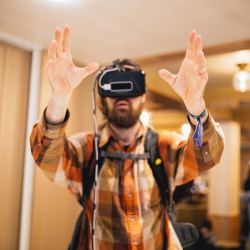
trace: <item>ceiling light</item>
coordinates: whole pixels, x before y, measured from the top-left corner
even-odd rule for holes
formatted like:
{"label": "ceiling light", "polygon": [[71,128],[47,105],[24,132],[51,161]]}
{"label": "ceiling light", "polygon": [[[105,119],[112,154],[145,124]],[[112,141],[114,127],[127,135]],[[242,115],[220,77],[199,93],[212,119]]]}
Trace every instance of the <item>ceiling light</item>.
{"label": "ceiling light", "polygon": [[146,126],[150,123],[149,122],[150,116],[148,112],[144,111],[143,111],[140,117],[140,119],[143,125]]}
{"label": "ceiling light", "polygon": [[64,3],[68,2],[72,2],[72,0],[52,0],[53,2]]}
{"label": "ceiling light", "polygon": [[182,128],[182,132],[185,137],[188,138],[191,131],[191,126],[189,124],[185,123],[184,125],[183,123],[181,130]]}
{"label": "ceiling light", "polygon": [[248,65],[247,63],[241,63],[236,65],[241,69],[233,76],[233,86],[236,91],[242,92],[249,91],[250,89],[250,74],[249,72],[245,70]]}

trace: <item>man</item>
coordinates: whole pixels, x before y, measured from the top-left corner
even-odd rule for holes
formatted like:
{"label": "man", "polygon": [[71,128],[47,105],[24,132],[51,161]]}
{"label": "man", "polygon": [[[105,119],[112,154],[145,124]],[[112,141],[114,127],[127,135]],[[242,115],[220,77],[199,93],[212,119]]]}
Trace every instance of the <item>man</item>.
{"label": "man", "polygon": [[[95,249],[167,249],[171,250],[182,249],[172,230],[166,210],[161,202],[160,192],[147,160],[134,161],[130,159],[123,160],[122,169],[118,167],[118,160],[106,158],[98,174],[96,193],[92,189],[84,211],[78,249],[92,249],[92,242]],[[80,200],[82,196],[82,177],[82,169],[88,165],[89,155],[93,148],[94,134],[82,133],[67,139],[64,132],[69,118],[68,103],[73,91],[85,77],[98,69],[98,64],[93,63],[84,68],[77,68],[73,65],[70,50],[70,27],[65,26],[63,38],[60,28],[55,29],[55,40],[52,40],[48,53],[49,61],[45,68],[52,87],[52,91],[49,103],[39,123],[35,124],[31,136],[31,146],[34,159],[46,175],[57,184],[67,187]],[[168,180],[171,196],[176,185],[180,185],[193,179],[206,170],[217,164],[220,160],[224,144],[223,133],[206,109],[203,94],[208,78],[205,59],[202,50],[201,37],[192,31],[189,37],[189,42],[186,55],[178,75],[173,75],[164,69],[159,71],[160,76],[172,86],[176,93],[181,96],[189,113],[189,121],[194,131],[196,125],[199,132],[197,141],[203,145],[197,146],[191,135],[187,142],[178,134],[165,132],[159,135],[158,144],[160,153]],[[106,152],[120,152],[144,154],[144,141],[148,128],[143,126],[138,119],[146,96],[142,91],[139,96],[131,97],[102,97],[102,110],[108,121],[106,125],[101,131],[99,147],[106,146]],[[93,243],[91,238],[92,232],[93,198],[96,194],[96,212],[94,222],[95,232]],[[122,64],[122,70],[138,70],[138,66],[125,60]],[[202,138],[202,125],[204,132]]]}

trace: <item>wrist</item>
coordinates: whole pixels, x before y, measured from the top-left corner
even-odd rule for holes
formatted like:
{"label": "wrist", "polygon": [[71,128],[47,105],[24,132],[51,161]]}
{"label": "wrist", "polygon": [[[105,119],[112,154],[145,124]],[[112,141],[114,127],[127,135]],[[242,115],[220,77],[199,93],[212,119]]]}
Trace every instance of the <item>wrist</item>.
{"label": "wrist", "polygon": [[57,93],[53,91],[52,91],[49,102],[48,106],[45,113],[45,120],[50,124],[54,125],[61,124],[64,120],[68,105],[71,96],[71,92],[69,95],[62,96]]}
{"label": "wrist", "polygon": [[198,146],[202,146],[203,130],[203,126],[204,120],[206,120],[208,116],[208,111],[207,113],[206,107],[201,114],[197,115],[198,116],[191,114],[188,110],[188,114],[191,122],[194,124],[193,122],[194,120],[196,124],[196,127],[192,138],[195,140],[196,140],[196,145]]}
{"label": "wrist", "polygon": [[196,121],[201,121],[203,117],[204,118],[207,114],[207,109],[204,109],[204,110],[200,115],[196,116],[192,115],[189,111],[187,111],[190,118],[191,117],[193,119],[198,120]]}
{"label": "wrist", "polygon": [[[201,115],[206,109],[205,102],[203,98],[200,102],[198,102],[194,105],[190,105],[185,102],[184,102],[186,106],[188,113],[192,115],[197,117]],[[205,114],[200,120],[202,124],[207,120],[208,115],[208,111],[207,110]],[[189,114],[190,121],[191,121],[193,125],[197,125],[197,119],[195,119],[191,116]]]}
{"label": "wrist", "polygon": [[193,117],[195,116],[193,115],[188,111],[189,119],[191,123],[195,126],[197,125],[199,119],[200,121],[203,125],[206,121],[208,117],[208,112],[206,108],[205,108],[201,114],[195,117],[199,117],[198,119]]}

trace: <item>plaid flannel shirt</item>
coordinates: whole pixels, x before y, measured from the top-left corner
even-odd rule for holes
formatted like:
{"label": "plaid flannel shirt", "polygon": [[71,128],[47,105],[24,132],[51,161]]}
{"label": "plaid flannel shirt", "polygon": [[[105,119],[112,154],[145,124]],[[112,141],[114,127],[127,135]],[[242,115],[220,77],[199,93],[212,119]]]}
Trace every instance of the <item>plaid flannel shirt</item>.
{"label": "plaid flannel shirt", "polygon": [[[128,159],[123,161],[123,169],[121,177],[119,177],[118,164],[116,160],[105,159],[102,167],[98,175],[97,188],[97,198],[95,228],[95,242],[96,250],[102,249],[137,250],[171,250],[182,249],[169,221],[166,210],[162,204],[158,187],[147,160],[132,161]],[[46,123],[44,116],[34,125],[30,139],[32,154],[37,164],[48,178],[59,185],[68,188],[79,200],[82,195],[82,168],[86,167],[93,149],[93,143],[94,137],[93,133],[82,133],[66,138],[65,131],[69,117],[69,111],[67,111],[65,122],[60,125],[51,125]],[[204,125],[203,142],[201,147],[196,146],[196,142],[191,138],[195,128],[191,123],[192,131],[188,140],[179,134],[167,132],[161,133],[158,140],[160,154],[164,163],[165,169],[169,182],[169,189],[172,196],[176,185],[180,185],[190,181],[219,162],[221,157],[224,145],[224,136],[219,124],[214,122],[210,114]],[[92,235],[93,187],[84,212],[79,248],[80,250],[92,249]],[[99,147],[108,143],[107,151],[125,151],[122,143],[116,139],[108,125],[102,130]],[[144,154],[144,139],[148,128],[141,125],[136,138],[126,151],[140,154]]]}

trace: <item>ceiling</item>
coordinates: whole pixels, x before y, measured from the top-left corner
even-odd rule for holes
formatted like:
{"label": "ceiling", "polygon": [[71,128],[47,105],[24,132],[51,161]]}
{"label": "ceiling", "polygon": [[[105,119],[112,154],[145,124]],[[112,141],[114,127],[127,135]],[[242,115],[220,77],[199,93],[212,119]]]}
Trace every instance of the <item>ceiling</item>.
{"label": "ceiling", "polygon": [[[124,1],[114,0],[73,0],[62,2],[47,0],[0,0],[0,39],[6,35],[34,44],[46,50],[54,36],[54,29],[58,26],[62,28],[68,23],[71,28],[71,48],[73,59],[82,64],[97,62],[101,64],[107,64],[115,59],[123,57],[137,59],[146,72],[149,92],[146,108],[153,111],[155,124],[159,129],[161,123],[172,128],[177,128],[185,118],[185,109],[180,99],[167,84],[158,77],[158,69],[165,68],[173,73],[177,73],[184,57],[187,45],[189,32],[194,29],[202,36],[204,52],[206,57],[209,79],[204,96],[207,106],[216,120],[234,120],[240,122],[242,129],[242,145],[250,145],[250,92],[238,93],[232,89],[232,76],[237,70],[237,63],[250,62],[250,17],[249,13],[250,7],[250,0],[222,0],[218,1],[202,0],[190,0],[186,1],[180,0],[128,0]],[[164,121],[160,117],[164,114]]]}
{"label": "ceiling", "polygon": [[0,30],[6,33],[41,46],[46,49],[54,36],[54,29],[58,26],[62,28],[67,24],[71,25],[72,33],[71,41],[73,58],[82,63],[98,62],[102,64],[107,63],[121,57],[138,58],[148,56],[181,51],[186,49],[189,32],[194,29],[202,35],[204,47],[207,47],[250,39],[250,15],[249,17],[250,0],[222,0],[218,1],[200,0],[190,0],[186,1],[180,0],[128,0],[124,1],[118,0],[69,0],[65,2],[61,2],[50,0],[0,0]]}

